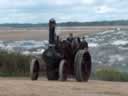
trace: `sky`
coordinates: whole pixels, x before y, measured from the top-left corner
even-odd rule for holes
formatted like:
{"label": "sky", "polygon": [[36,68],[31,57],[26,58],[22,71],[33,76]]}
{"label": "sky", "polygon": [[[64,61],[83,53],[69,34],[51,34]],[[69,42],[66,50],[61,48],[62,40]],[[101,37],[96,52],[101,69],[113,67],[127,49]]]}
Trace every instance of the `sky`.
{"label": "sky", "polygon": [[113,20],[124,20],[128,19],[128,0],[0,0],[0,23],[47,23],[50,18],[56,18],[54,19],[58,22],[77,21],[82,22],[94,21]]}

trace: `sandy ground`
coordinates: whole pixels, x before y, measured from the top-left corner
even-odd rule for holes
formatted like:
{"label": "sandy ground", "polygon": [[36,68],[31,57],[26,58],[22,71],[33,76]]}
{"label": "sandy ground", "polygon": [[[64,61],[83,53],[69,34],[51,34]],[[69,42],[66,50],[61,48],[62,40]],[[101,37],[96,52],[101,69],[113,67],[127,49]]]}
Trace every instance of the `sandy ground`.
{"label": "sandy ground", "polygon": [[[47,40],[48,38],[48,28],[5,28],[7,27],[3,28],[3,27],[1,28],[0,26],[0,40]],[[90,27],[86,26],[84,27],[58,27],[56,28],[56,32],[60,34],[61,37],[66,37],[69,33],[73,33],[76,36],[82,36],[90,34],[97,32],[102,32],[107,30],[111,30],[117,28],[128,29],[128,26],[92,26]]]}
{"label": "sandy ground", "polygon": [[84,83],[77,82],[74,80],[70,80],[65,82],[55,81],[48,81],[44,79],[41,79],[37,81],[32,81],[28,79],[21,78],[17,79],[13,78],[1,78],[0,81],[0,96],[128,96],[128,90],[127,92],[128,87],[128,83],[114,82],[107,82],[101,81],[89,80],[89,82],[82,82]]}

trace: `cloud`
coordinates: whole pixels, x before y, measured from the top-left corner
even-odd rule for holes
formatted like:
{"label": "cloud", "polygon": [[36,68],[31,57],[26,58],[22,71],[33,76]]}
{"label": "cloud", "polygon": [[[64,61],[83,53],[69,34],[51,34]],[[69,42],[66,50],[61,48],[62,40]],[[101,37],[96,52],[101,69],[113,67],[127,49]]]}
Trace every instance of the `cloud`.
{"label": "cloud", "polygon": [[92,4],[96,1],[94,0],[48,0],[46,1],[41,1],[44,3],[50,5],[55,5],[53,6],[59,5],[57,6],[65,5],[66,6],[71,5],[84,4]]}
{"label": "cloud", "polygon": [[105,5],[103,5],[96,8],[96,13],[104,13],[115,12],[117,10],[115,9]]}
{"label": "cloud", "polygon": [[7,9],[18,8],[22,8],[26,6],[31,6],[35,4],[36,2],[33,1],[35,0],[10,0],[12,1],[8,0],[0,0],[0,9]]}
{"label": "cloud", "polygon": [[124,19],[128,19],[128,5],[127,7],[128,1],[126,0],[0,0],[0,23],[5,23],[9,22],[11,23],[15,22],[22,23],[33,23],[44,22],[48,22],[49,18],[50,18],[54,17],[58,22],[75,21],[88,21],[105,20]]}
{"label": "cloud", "polygon": [[49,5],[55,5],[53,6],[59,5],[57,6],[66,5],[72,5],[73,4],[72,1],[68,0],[49,0],[42,2]]}
{"label": "cloud", "polygon": [[89,5],[94,4],[96,0],[81,0],[79,1],[83,4]]}

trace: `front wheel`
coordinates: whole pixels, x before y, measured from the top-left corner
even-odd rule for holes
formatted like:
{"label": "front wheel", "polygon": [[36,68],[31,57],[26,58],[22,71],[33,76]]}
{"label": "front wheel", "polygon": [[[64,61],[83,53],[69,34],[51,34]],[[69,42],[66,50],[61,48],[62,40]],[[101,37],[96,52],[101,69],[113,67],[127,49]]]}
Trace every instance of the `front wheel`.
{"label": "front wheel", "polygon": [[89,77],[90,77],[91,69],[91,57],[88,51],[84,50],[79,50],[76,54],[75,58],[74,67],[76,79],[78,81],[88,81]]}
{"label": "front wheel", "polygon": [[67,79],[67,64],[66,60],[62,59],[60,62],[59,67],[59,80],[62,81],[66,81]]}
{"label": "front wheel", "polygon": [[58,80],[59,78],[58,70],[57,66],[56,66],[53,64],[47,64],[47,76],[48,80]]}

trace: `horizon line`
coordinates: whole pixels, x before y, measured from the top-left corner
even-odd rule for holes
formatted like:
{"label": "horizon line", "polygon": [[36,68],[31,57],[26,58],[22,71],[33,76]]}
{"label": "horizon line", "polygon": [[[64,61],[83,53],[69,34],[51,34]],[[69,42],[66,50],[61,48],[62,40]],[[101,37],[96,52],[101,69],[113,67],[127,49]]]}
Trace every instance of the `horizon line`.
{"label": "horizon line", "polygon": [[[58,22],[57,24],[70,23],[88,23],[101,22],[110,22],[123,21],[128,21],[128,19],[123,20],[125,19],[119,19],[117,20],[102,20],[88,21],[72,21]],[[4,24],[2,25],[7,24],[34,24],[32,25],[41,24],[48,24],[48,22],[44,22],[30,23],[26,22],[22,23],[18,22],[13,22],[9,23],[11,22],[8,22],[4,23],[0,23],[0,25]],[[57,20],[56,19],[56,21],[57,21]]]}

